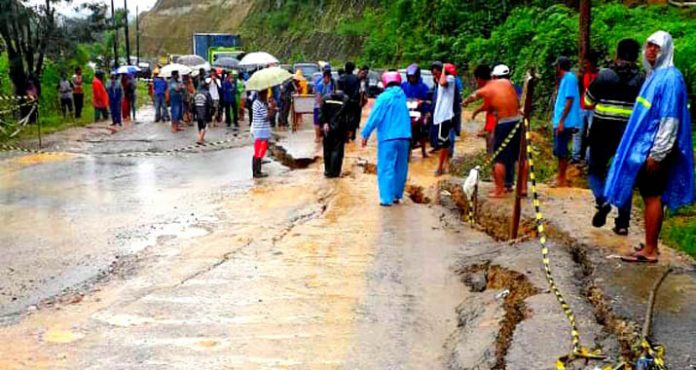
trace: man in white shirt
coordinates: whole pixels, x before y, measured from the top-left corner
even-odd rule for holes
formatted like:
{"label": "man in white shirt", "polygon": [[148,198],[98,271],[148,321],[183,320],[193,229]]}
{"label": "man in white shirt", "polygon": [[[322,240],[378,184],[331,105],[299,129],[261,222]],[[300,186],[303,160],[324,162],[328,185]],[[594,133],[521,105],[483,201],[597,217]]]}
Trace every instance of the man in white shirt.
{"label": "man in white shirt", "polygon": [[455,89],[455,78],[452,73],[454,65],[448,64],[444,64],[444,73],[442,68],[438,65],[434,64],[432,70],[433,75],[438,83],[437,90],[437,99],[433,114],[433,122],[437,135],[436,149],[439,149],[439,160],[437,169],[434,175],[439,176],[445,173],[445,165],[448,161],[450,144],[450,131],[453,129]]}
{"label": "man in white shirt", "polygon": [[213,126],[217,128],[217,123],[221,122],[221,115],[220,94],[221,86],[220,81],[217,77],[217,74],[215,70],[212,70],[211,73],[209,87],[209,93],[212,99],[213,103]]}

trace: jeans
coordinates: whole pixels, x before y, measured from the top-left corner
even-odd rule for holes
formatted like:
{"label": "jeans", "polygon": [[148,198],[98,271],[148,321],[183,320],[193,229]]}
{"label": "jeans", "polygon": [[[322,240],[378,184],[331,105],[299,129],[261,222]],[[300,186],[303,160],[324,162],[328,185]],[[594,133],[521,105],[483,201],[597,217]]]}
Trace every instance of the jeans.
{"label": "jeans", "polygon": [[238,126],[238,113],[237,106],[236,102],[223,102],[223,107],[225,118],[225,122],[228,128],[231,126],[232,122],[234,122],[235,126]]}
{"label": "jeans", "polygon": [[60,101],[61,105],[61,109],[63,117],[65,118],[68,113],[72,114],[72,99],[68,98],[61,98]]}
{"label": "jeans", "polygon": [[165,95],[163,94],[155,94],[155,121],[166,120],[170,120],[168,109],[167,110]]}
{"label": "jeans", "polygon": [[[590,130],[589,141],[588,176],[589,184],[595,197],[597,205],[601,207],[606,203],[606,199],[604,195],[605,183],[609,168],[610,163],[621,141],[626,125],[618,122],[607,122],[598,120],[597,125]],[[615,226],[623,228],[627,228],[629,224],[631,209],[631,202],[627,202],[626,206],[619,208],[619,215],[615,222]]]}
{"label": "jeans", "polygon": [[581,110],[581,124],[577,131],[573,135],[573,143],[572,160],[577,161],[587,159],[587,142],[586,138],[589,126],[591,127],[594,113],[594,110]]}
{"label": "jeans", "polygon": [[[588,177],[590,187],[595,197],[596,203],[599,208],[607,204],[604,195],[605,182],[606,178],[590,173]],[[618,216],[615,220],[615,226],[621,228],[628,228],[629,224],[632,206],[630,200],[625,206],[618,209]]]}

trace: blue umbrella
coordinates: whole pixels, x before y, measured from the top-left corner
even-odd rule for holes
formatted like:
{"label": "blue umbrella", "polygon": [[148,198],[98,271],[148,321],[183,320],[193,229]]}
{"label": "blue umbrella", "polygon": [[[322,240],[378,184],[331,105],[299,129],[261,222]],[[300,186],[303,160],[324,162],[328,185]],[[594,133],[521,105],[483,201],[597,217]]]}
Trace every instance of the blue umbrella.
{"label": "blue umbrella", "polygon": [[115,72],[118,74],[134,74],[141,71],[140,67],[128,65],[130,66],[122,66],[118,68]]}

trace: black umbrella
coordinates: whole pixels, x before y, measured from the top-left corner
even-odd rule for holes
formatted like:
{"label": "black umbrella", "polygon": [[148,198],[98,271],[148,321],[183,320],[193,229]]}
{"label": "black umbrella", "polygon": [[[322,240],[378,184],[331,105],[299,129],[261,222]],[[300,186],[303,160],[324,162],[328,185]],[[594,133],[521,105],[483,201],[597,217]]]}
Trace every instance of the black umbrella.
{"label": "black umbrella", "polygon": [[239,63],[240,63],[238,59],[230,57],[222,57],[217,60],[212,66],[217,67],[225,69],[236,69],[239,67]]}

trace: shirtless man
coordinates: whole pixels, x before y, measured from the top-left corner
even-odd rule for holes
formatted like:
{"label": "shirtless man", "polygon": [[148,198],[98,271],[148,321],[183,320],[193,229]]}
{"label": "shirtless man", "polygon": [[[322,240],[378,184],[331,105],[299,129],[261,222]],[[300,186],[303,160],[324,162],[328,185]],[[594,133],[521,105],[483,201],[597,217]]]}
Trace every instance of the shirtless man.
{"label": "shirtless man", "polygon": [[[484,99],[492,111],[497,113],[498,121],[495,127],[493,151],[495,154],[508,136],[522,120],[517,94],[512,83],[505,79],[486,81],[479,81],[477,76],[477,82],[481,87],[463,101],[464,107],[477,100]],[[521,130],[518,129],[508,144],[494,159],[495,163],[493,175],[495,186],[495,190],[489,193],[489,197],[500,198],[504,196],[505,192],[504,183],[506,170],[513,171],[519,155],[520,135]]]}

